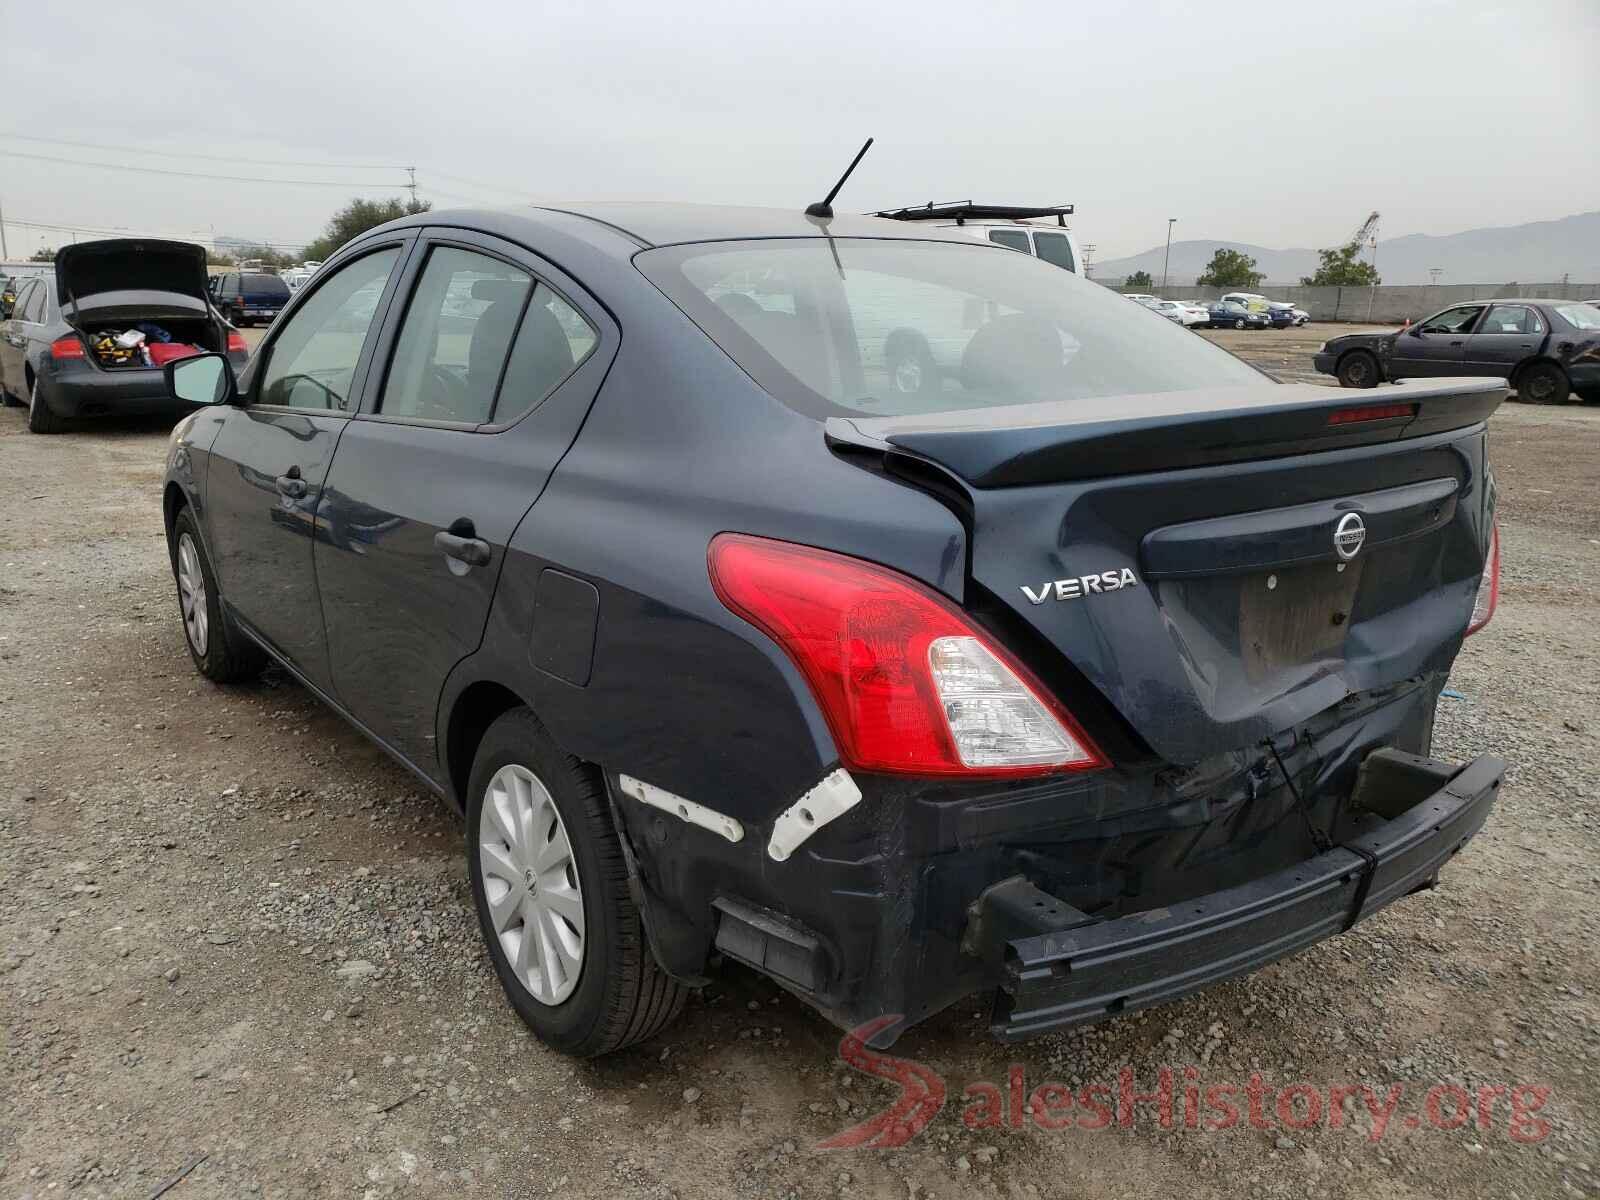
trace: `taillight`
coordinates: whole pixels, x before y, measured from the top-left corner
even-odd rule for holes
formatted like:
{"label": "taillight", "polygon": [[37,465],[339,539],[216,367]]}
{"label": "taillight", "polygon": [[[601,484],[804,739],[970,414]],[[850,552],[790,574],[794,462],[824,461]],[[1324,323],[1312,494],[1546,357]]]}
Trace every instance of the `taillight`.
{"label": "taillight", "polygon": [[56,360],[75,359],[82,359],[86,357],[86,350],[80,338],[75,335],[68,335],[57,339],[51,344],[50,350],[52,359]]}
{"label": "taillight", "polygon": [[1489,547],[1477,592],[1474,606],[1465,636],[1470,636],[1484,627],[1492,618],[1497,608],[1500,584],[1500,549],[1497,521],[1492,525]]}
{"label": "taillight", "polygon": [[952,604],[911,579],[883,567],[824,550],[740,534],[720,534],[710,543],[709,566],[712,584],[723,604],[778,642],[801,671],[823,711],[844,764],[862,770],[916,775],[1015,776],[1106,767],[1109,762],[1027,669]]}
{"label": "taillight", "polygon": [[235,330],[230,330],[227,335],[226,348],[228,352],[248,352],[249,347],[241,333]]}
{"label": "taillight", "polygon": [[1413,417],[1417,410],[1414,404],[1386,404],[1354,407],[1335,410],[1328,416],[1327,425],[1336,426]]}

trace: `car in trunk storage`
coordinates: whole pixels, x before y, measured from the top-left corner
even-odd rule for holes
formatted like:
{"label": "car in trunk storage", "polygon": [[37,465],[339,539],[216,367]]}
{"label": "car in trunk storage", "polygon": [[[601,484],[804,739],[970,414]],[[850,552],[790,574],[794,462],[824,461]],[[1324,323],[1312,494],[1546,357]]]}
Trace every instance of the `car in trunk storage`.
{"label": "car in trunk storage", "polygon": [[135,238],[73,244],[57,252],[53,274],[30,280],[0,338],[0,394],[7,404],[27,404],[29,430],[38,433],[58,433],[71,419],[185,413],[194,406],[175,402],[165,383],[162,366],[181,355],[222,351],[240,369],[249,355],[243,337],[228,327],[206,298],[205,250],[198,245]]}
{"label": "car in trunk storage", "polygon": [[[429,212],[384,226],[345,246],[292,301],[241,376],[216,355],[168,366],[175,397],[207,406],[174,429],[163,505],[184,630],[197,669],[224,682],[279,661],[463,813],[469,878],[487,953],[511,1004],[542,1039],[573,1054],[599,1054],[651,1035],[676,1013],[716,952],[748,964],[878,1045],[974,991],[993,995],[992,1033],[1010,1039],[1156,1004],[1296,952],[1430,883],[1488,817],[1505,764],[1430,758],[1435,704],[1464,638],[1493,614],[1499,561],[1486,423],[1506,391],[1472,379],[1405,385],[1366,405],[1339,389],[1282,384],[1070,272],[930,226],[734,207],[598,204],[571,209]],[[884,349],[900,329],[944,336],[966,323],[959,364],[913,394],[894,387]]]}

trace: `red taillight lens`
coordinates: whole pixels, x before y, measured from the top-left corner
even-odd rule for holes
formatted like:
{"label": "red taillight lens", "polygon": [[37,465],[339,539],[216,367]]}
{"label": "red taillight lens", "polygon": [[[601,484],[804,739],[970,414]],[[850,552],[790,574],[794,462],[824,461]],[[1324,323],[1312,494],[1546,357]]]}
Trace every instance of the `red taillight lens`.
{"label": "red taillight lens", "polygon": [[52,344],[50,350],[52,358],[56,360],[75,359],[82,359],[86,357],[86,350],[80,338],[75,335],[68,335],[55,340]]}
{"label": "red taillight lens", "polygon": [[1489,548],[1468,627],[1465,636],[1470,636],[1488,624],[1497,609],[1500,586],[1500,546],[1497,521],[1492,525]]}
{"label": "red taillight lens", "polygon": [[844,764],[861,770],[916,775],[1016,776],[1106,767],[1109,763],[1069,715],[1019,662],[951,604],[909,578],[868,562],[814,548],[738,534],[719,534],[708,552],[711,581],[722,603],[776,641],[800,669],[824,713]]}
{"label": "red taillight lens", "polygon": [[1416,406],[1411,404],[1390,404],[1354,407],[1336,410],[1328,416],[1327,425],[1336,426],[1412,417],[1416,412]]}
{"label": "red taillight lens", "polygon": [[249,347],[241,333],[234,331],[229,331],[227,335],[226,348],[228,352],[248,352]]}

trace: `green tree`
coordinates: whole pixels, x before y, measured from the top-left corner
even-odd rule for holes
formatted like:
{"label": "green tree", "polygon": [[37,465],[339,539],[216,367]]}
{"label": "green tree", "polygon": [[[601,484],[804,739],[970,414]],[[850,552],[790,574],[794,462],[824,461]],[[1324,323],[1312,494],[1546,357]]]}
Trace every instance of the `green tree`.
{"label": "green tree", "polygon": [[53,262],[57,251],[53,248],[46,247],[35,251],[31,255],[29,261],[36,262]]}
{"label": "green tree", "polygon": [[1196,280],[1198,285],[1228,288],[1253,288],[1259,285],[1265,275],[1255,270],[1256,260],[1238,251],[1220,248],[1215,252],[1206,269]]}
{"label": "green tree", "polygon": [[234,263],[255,259],[259,260],[268,268],[285,268],[293,265],[300,260],[288,253],[263,245],[237,247],[228,255]]}
{"label": "green tree", "polygon": [[1318,270],[1312,275],[1301,278],[1301,284],[1308,286],[1372,286],[1382,282],[1373,264],[1359,261],[1360,242],[1352,242],[1342,246],[1318,251],[1320,262]]}
{"label": "green tree", "polygon": [[306,260],[325,260],[350,240],[369,230],[392,220],[430,210],[431,202],[424,201],[391,199],[379,201],[356,198],[332,216],[322,236],[303,248],[302,257]]}
{"label": "green tree", "polygon": [[1142,270],[1131,273],[1126,279],[1123,286],[1127,290],[1148,291],[1153,285],[1152,277],[1149,272]]}

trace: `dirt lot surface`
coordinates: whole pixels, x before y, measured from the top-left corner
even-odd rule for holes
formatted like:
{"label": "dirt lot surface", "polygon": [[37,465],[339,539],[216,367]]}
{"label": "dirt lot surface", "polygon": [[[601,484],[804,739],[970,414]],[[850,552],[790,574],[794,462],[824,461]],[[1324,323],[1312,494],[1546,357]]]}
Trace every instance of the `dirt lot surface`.
{"label": "dirt lot surface", "polygon": [[[819,1151],[817,1142],[879,1111],[898,1091],[841,1063],[832,1027],[758,977],[727,965],[676,1025],[651,1042],[599,1063],[570,1062],[533,1042],[503,1000],[479,948],[455,819],[335,716],[277,673],[248,688],[218,689],[199,678],[185,653],[157,506],[165,428],[104,426],[49,438],[26,434],[20,409],[0,417],[0,741],[0,1197],[150,1197],[188,1168],[169,1197],[413,1196],[1070,1197],[1125,1196],[1552,1197],[1600,1194],[1600,920],[1594,902],[1600,861],[1600,408],[1506,405],[1492,420],[1492,450],[1501,488],[1506,581],[1499,617],[1465,648],[1441,709],[1436,753],[1456,759],[1495,751],[1515,764],[1490,825],[1445,873],[1443,884],[1292,960],[1172,1006],[1011,1048],[986,1042],[977,998],[904,1037],[894,1051],[938,1073],[949,1101],[921,1134],[899,1149]],[[1137,1103],[1127,1128],[1047,1130],[1010,1097],[1013,1063],[1027,1093],[1049,1080],[1115,1097],[1125,1067],[1139,1093],[1155,1093],[1163,1066],[1176,1072],[1173,1128],[1163,1129],[1155,1101]],[[1307,356],[1327,330],[1217,334],[1274,370],[1310,376]],[[1260,1118],[1217,1131],[1212,1107],[1186,1128],[1185,1088],[1233,1085],[1242,1111],[1251,1074],[1260,1074]],[[1318,1090],[1314,1128],[1291,1128],[1272,1093],[1302,1083]],[[971,1129],[962,1120],[983,1082],[997,1084],[1002,1124]],[[1402,1087],[1387,1126],[1354,1089],[1335,1123],[1328,1088],[1367,1085],[1381,1108]],[[1289,1117],[1306,1121],[1315,1097],[1289,1092]],[[1549,1088],[1520,1094],[1520,1124],[1498,1085]]]}

